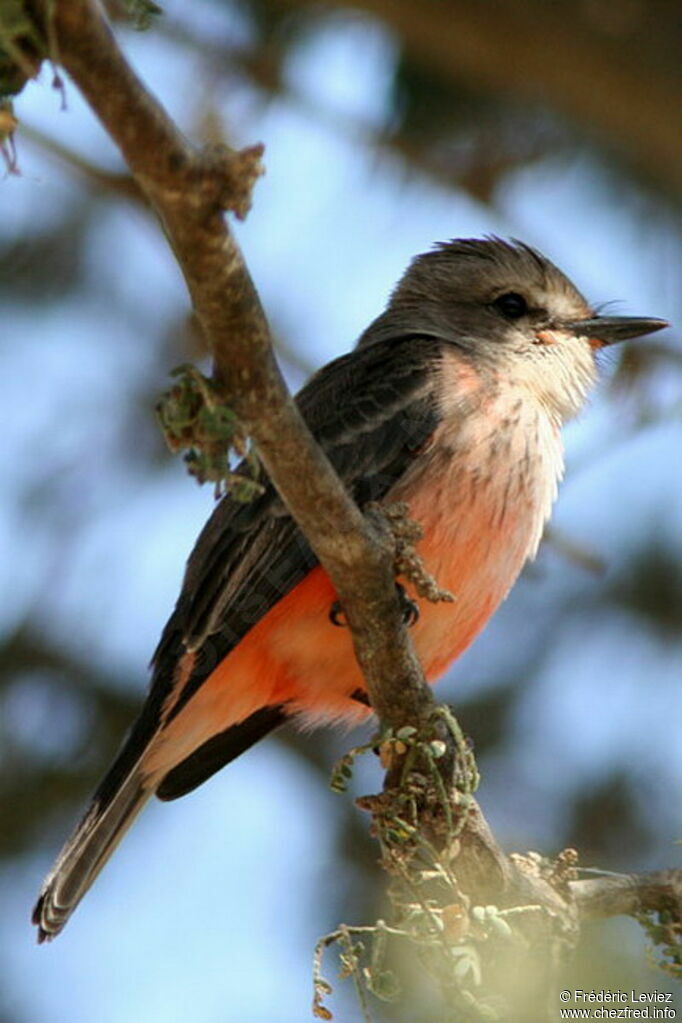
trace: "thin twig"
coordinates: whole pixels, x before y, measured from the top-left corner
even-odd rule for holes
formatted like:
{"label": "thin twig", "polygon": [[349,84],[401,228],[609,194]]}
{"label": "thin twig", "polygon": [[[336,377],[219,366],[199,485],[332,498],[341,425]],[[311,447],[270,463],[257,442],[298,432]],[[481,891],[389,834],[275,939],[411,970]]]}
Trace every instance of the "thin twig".
{"label": "thin twig", "polygon": [[569,888],[583,919],[593,919],[624,915],[633,916],[643,912],[669,911],[677,914],[678,919],[682,921],[682,868],[641,874],[615,874],[610,872],[600,877],[569,882]]}

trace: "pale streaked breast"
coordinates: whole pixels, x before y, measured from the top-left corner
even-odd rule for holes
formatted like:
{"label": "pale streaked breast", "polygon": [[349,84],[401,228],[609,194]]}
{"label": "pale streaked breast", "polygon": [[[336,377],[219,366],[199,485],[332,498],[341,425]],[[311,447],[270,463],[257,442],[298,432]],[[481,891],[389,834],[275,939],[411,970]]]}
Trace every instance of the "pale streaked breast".
{"label": "pale streaked breast", "polygon": [[473,640],[511,588],[526,561],[535,555],[556,494],[563,467],[560,431],[542,406],[520,388],[502,382],[493,388],[469,381],[465,391],[444,401],[444,416],[427,449],[421,453],[417,462],[390,494],[389,501],[407,501],[411,516],[422,524],[425,536],[418,547],[427,567],[441,585],[456,596],[453,604],[427,605],[421,600],[421,618],[414,630],[415,643],[429,675],[439,674]]}

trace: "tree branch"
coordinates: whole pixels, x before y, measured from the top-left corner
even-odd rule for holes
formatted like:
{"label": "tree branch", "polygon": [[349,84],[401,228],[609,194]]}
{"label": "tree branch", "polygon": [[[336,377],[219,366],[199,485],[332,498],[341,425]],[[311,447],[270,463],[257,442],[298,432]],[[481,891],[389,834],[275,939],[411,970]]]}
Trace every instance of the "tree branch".
{"label": "tree branch", "polygon": [[285,503],[301,527],[334,584],[352,632],[356,654],[367,681],[371,702],[383,723],[394,726],[426,719],[434,704],[402,622],[394,585],[393,542],[389,530],[379,517],[363,518],[309,432],[285,385],[273,355],[269,329],[259,298],[223,212],[230,208],[241,218],[248,212],[251,188],[261,171],[261,146],[237,152],[221,145],[195,149],[179,131],[124,58],[101,11],[92,0],[42,0],[45,25],[50,17],[59,59],[121,151],[136,181],[157,213],[186,280],[192,301],[215,360],[214,374],[224,401],[233,408]]}
{"label": "tree branch", "polygon": [[132,201],[141,201],[140,190],[128,174],[109,171],[95,164],[56,139],[22,121],[20,131],[22,141],[27,140],[47,154],[78,173],[90,185]]}
{"label": "tree branch", "polygon": [[660,871],[642,874],[607,874],[594,878],[570,882],[569,887],[582,919],[595,919],[620,915],[632,916],[647,912],[670,912],[678,921],[682,921],[682,869]]}

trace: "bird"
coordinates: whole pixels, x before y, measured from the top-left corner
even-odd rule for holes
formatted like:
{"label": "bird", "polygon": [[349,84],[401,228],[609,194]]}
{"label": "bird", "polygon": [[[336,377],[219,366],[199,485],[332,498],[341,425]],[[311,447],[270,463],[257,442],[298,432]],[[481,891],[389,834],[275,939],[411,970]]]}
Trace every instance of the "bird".
{"label": "bird", "polygon": [[[537,550],[563,474],[562,426],[581,410],[596,378],[600,349],[668,326],[659,318],[600,315],[552,261],[525,243],[492,237],[445,241],[413,259],[394,289],[384,310],[363,333],[354,348],[316,372],[295,399],[308,426],[358,506],[404,504],[423,532],[416,549],[426,570],[455,597],[451,602],[416,602],[409,578],[396,580],[403,594],[413,641],[428,681],[435,681],[478,635]],[[140,714],[82,818],[44,882],[32,916],[40,942],[58,935],[141,809],[154,794],[166,802],[185,795],[288,719],[307,728],[326,723],[359,724],[373,713],[365,684],[353,653],[350,630],[342,626],[334,587],[275,489],[261,470],[262,493],[246,504],[227,494],[217,503],[188,560],[180,595],[153,657],[151,683]]]}

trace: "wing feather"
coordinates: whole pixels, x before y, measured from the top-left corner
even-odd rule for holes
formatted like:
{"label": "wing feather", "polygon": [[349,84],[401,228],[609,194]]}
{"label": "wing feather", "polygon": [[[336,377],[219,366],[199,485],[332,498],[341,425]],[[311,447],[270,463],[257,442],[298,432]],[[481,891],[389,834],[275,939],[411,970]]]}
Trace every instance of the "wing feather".
{"label": "wing feather", "polygon": [[[219,660],[227,656],[254,624],[318,564],[309,544],[282,504],[272,485],[266,478],[264,494],[248,505],[223,497],[205,526],[189,559],[181,593],[152,660],[153,677],[145,705],[117,759],[96,795],[104,805],[162,723],[164,706],[171,706],[167,721],[179,713]],[[320,370],[296,397],[309,427],[359,504],[382,499],[411,463],[416,450],[429,439],[439,420],[439,402],[434,383],[434,360],[440,359],[443,343],[436,338],[407,335],[384,339],[366,348],[356,349]],[[188,651],[197,652],[191,671],[184,670]],[[211,658],[201,658],[201,649],[210,636]]]}
{"label": "wing feather", "polygon": [[[166,722],[188,701],[218,661],[227,655],[252,626],[317,564],[309,545],[267,480],[266,490],[256,501],[244,506],[224,497],[208,521],[190,557],[181,594],[153,658],[153,680],[142,711],[72,838],[67,842],[44,885],[33,915],[42,940],[57,935],[150,793],[140,769],[146,748]],[[298,397],[303,416],[358,503],[384,498],[414,458],[414,452],[430,437],[439,420],[438,400],[434,390],[433,358],[439,358],[440,344],[435,338],[403,337],[383,339],[336,361],[318,373]],[[285,707],[263,707],[248,719],[213,737],[169,772],[158,790],[162,798],[174,798],[193,788],[283,720]],[[211,659],[200,655],[210,637]]]}

